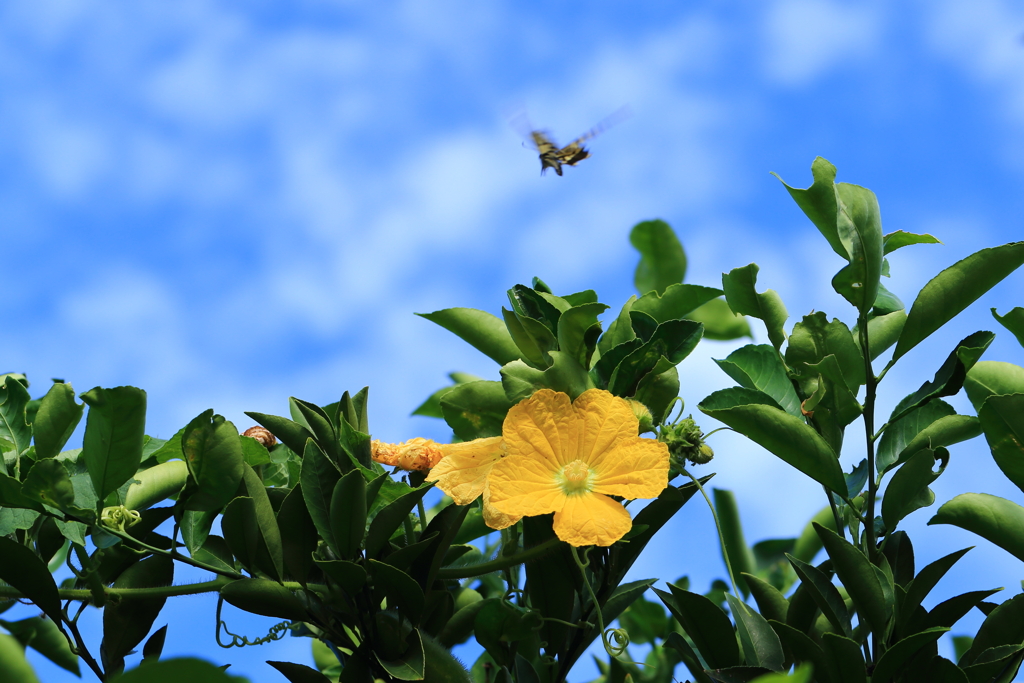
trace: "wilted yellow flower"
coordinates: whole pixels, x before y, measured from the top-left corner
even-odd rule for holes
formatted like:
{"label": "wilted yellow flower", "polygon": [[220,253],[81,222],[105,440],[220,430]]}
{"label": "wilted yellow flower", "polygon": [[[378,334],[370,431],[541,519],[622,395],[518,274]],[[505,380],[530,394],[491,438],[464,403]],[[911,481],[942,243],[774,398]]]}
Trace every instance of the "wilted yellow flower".
{"label": "wilted yellow flower", "polygon": [[432,440],[417,437],[405,442],[393,444],[375,440],[371,442],[371,459],[384,465],[397,467],[409,471],[426,471],[435,466],[444,456],[443,447]]}
{"label": "wilted yellow flower", "polygon": [[555,512],[553,526],[558,537],[574,546],[611,545],[627,533],[633,524],[628,513],[611,495],[632,498],[654,498],[668,485],[669,453],[665,443],[638,437],[638,420],[625,400],[599,389],[587,390],[572,403],[566,394],[544,389],[511,408],[503,424],[503,442],[509,456],[493,461],[486,481],[491,505],[498,511],[507,515],[530,516]]}

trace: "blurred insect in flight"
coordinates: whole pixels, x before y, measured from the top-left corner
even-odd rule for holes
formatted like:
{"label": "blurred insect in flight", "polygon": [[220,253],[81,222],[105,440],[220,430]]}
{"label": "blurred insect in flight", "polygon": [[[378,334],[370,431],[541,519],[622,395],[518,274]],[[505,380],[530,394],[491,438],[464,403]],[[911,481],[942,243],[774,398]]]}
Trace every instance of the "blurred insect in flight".
{"label": "blurred insect in flight", "polygon": [[538,152],[541,163],[541,173],[544,174],[548,168],[553,168],[557,175],[562,176],[562,165],[574,166],[579,162],[589,157],[591,152],[582,144],[588,140],[595,137],[605,130],[629,117],[630,113],[628,107],[623,107],[603,120],[597,125],[565,146],[560,147],[549,138],[547,132],[531,128],[525,114],[521,114],[514,119],[513,124],[523,135],[528,137]]}

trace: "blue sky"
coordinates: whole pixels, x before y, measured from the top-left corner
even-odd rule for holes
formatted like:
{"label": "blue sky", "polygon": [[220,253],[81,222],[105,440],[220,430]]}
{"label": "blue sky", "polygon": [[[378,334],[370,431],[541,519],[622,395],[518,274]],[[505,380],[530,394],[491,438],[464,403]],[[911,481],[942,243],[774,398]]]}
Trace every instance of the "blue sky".
{"label": "blue sky", "polygon": [[[6,250],[0,357],[6,369],[28,373],[38,396],[53,376],[70,380],[77,390],[131,383],[149,392],[149,433],[165,438],[210,406],[245,429],[245,410],[284,414],[289,395],[325,404],[369,384],[371,426],[376,438],[448,437],[444,425],[408,414],[455,369],[496,379],[495,365],[415,313],[462,305],[499,313],[508,287],[539,275],[559,293],[594,288],[615,311],[633,291],[628,229],[639,220],[662,217],[676,228],[690,255],[689,282],[717,286],[722,272],[754,261],[761,266],[759,287],[778,290],[794,320],[814,309],[851,320],[850,311],[826,284],[841,264],[769,171],[800,187],[810,184],[810,161],[819,154],[837,164],[840,180],[869,186],[880,198],[884,229],[934,233],[945,245],[908,248],[893,255],[890,288],[908,304],[931,275],[979,248],[1024,238],[1024,10],[1011,1],[850,2],[799,0],[625,4],[414,2],[379,4],[335,2],[87,2],[35,0],[0,7],[0,225]],[[714,440],[716,485],[738,492],[749,541],[795,533],[822,502],[818,488],[744,440],[723,433]],[[956,529],[925,527],[928,510],[906,520],[918,546],[919,565],[966,545],[978,544],[939,587],[937,599],[962,590],[1004,586],[1017,593],[1022,567],[1008,555]],[[929,377],[955,341],[978,329],[997,329],[987,310],[1024,305],[1024,274],[1017,273],[947,326],[949,338],[928,341],[900,362],[883,383],[883,412]],[[694,501],[636,567],[635,577],[689,575],[700,590],[723,573],[707,512]],[[300,639],[241,652],[209,648],[213,602],[195,598],[174,609],[166,652],[203,654],[257,680],[272,674],[262,660],[301,658]],[[539,177],[537,159],[508,121],[521,110],[563,144],[625,104],[633,116],[592,142],[593,157],[561,176]],[[981,441],[955,447],[948,471],[933,486],[940,503],[963,491],[984,490],[1022,501],[1020,492],[1002,481]],[[709,342],[680,367],[687,406],[732,382],[712,364],[737,345]],[[1004,332],[987,356],[1024,364],[1024,351]],[[62,681],[59,670],[38,664],[44,680]]]}

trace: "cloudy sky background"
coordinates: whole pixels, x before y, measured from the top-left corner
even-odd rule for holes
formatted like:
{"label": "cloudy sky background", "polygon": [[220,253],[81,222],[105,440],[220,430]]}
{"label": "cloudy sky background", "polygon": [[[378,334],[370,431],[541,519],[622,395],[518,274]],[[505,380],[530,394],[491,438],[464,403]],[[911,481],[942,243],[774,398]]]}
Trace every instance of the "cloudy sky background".
{"label": "cloudy sky background", "polygon": [[[34,396],[44,393],[51,377],[65,378],[79,390],[130,383],[149,392],[148,434],[165,438],[210,406],[245,429],[247,410],[287,415],[288,395],[325,404],[369,384],[371,428],[378,439],[448,438],[444,425],[408,414],[455,369],[497,379],[496,365],[415,313],[462,305],[499,313],[508,287],[539,275],[560,294],[593,287],[615,312],[633,291],[628,228],[642,219],[663,218],[676,228],[690,256],[689,282],[719,287],[721,272],[756,261],[761,267],[759,287],[777,289],[795,320],[814,309],[852,321],[852,312],[827,284],[842,264],[768,171],[799,187],[811,184],[810,163],[819,154],[837,164],[840,180],[869,186],[880,198],[884,229],[932,233],[945,245],[912,247],[893,254],[890,288],[908,304],[931,275],[974,251],[1024,237],[1024,10],[1011,1],[856,3],[816,0],[626,4],[407,2],[373,6],[353,3],[88,2],[37,0],[0,7],[0,224],[5,248],[0,355],[4,369],[28,373]],[[744,439],[723,432],[714,438],[716,485],[738,493],[748,540],[794,535],[824,502],[819,488]],[[930,511],[918,511],[905,522],[917,544],[918,566],[967,545],[979,544],[939,585],[931,604],[966,590],[1005,586],[1004,599],[1020,590],[1021,566],[1009,555],[957,529],[925,527]],[[161,619],[171,622],[165,654],[199,654],[258,680],[274,675],[263,660],[308,661],[308,640],[294,639],[243,651],[211,647],[214,600],[172,600]],[[956,341],[977,329],[1000,330],[987,311],[1024,305],[1024,274],[1017,273],[905,358],[885,379],[881,415],[931,375]],[[699,591],[724,574],[707,510],[694,500],[634,569],[634,578],[689,576]],[[537,158],[508,120],[522,110],[563,144],[625,104],[633,116],[592,142],[593,158],[559,176],[539,177]],[[984,490],[1022,501],[1021,492],[1002,480],[981,440],[954,448],[949,470],[933,486],[939,503],[965,491]],[[738,346],[707,341],[680,368],[687,407],[732,382],[710,362]],[[1024,363],[1022,348],[1004,331],[986,357]],[[43,681],[65,680],[66,673],[35,657]],[[236,616],[233,625],[255,638],[268,627]],[[953,629],[963,633],[981,622],[975,612]],[[581,664],[574,681],[593,677],[593,665]],[[855,447],[843,459],[847,468],[860,458]]]}

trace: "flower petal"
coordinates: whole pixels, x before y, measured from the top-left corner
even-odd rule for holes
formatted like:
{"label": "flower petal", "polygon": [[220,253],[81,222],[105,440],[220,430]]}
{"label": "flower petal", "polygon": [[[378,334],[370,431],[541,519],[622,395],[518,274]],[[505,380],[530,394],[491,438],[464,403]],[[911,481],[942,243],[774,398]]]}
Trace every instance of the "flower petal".
{"label": "flower petal", "polygon": [[491,528],[496,530],[500,530],[511,526],[518,522],[522,517],[521,515],[508,515],[496,509],[490,502],[490,493],[489,486],[485,486],[483,493],[483,518],[486,525]]}
{"label": "flower petal", "polygon": [[580,443],[577,457],[587,462],[591,467],[599,470],[607,457],[621,442],[638,439],[639,422],[626,401],[604,390],[590,389],[579,396],[573,403],[573,408],[582,425],[582,439]]}
{"label": "flower petal", "polygon": [[559,510],[564,503],[565,495],[555,479],[556,471],[551,468],[549,460],[522,455],[510,455],[494,465],[488,478],[488,485],[491,504],[498,510],[506,514],[524,516],[545,514]]}
{"label": "flower petal", "polygon": [[580,435],[580,424],[567,394],[543,388],[510,409],[503,423],[503,434],[510,456],[520,455],[546,462],[548,469],[554,472],[578,457],[577,453]]}
{"label": "flower petal", "polygon": [[505,453],[501,437],[488,437],[467,442],[441,445],[444,456],[436,466],[432,468],[426,480],[437,482],[437,487],[453,499],[456,504],[465,505],[473,501],[483,493],[487,478],[495,462],[501,460]]}
{"label": "flower petal", "polygon": [[628,513],[621,504],[606,496],[598,494],[582,494],[568,497],[563,508],[554,515],[553,528],[559,539],[577,547],[590,545],[609,546],[623,537],[632,528],[632,521]]}
{"label": "flower petal", "polygon": [[596,472],[593,488],[594,492],[621,496],[625,498],[655,498],[668,486],[669,454],[666,444],[655,440],[638,437],[630,443],[621,444],[607,455],[600,468],[595,468]]}

